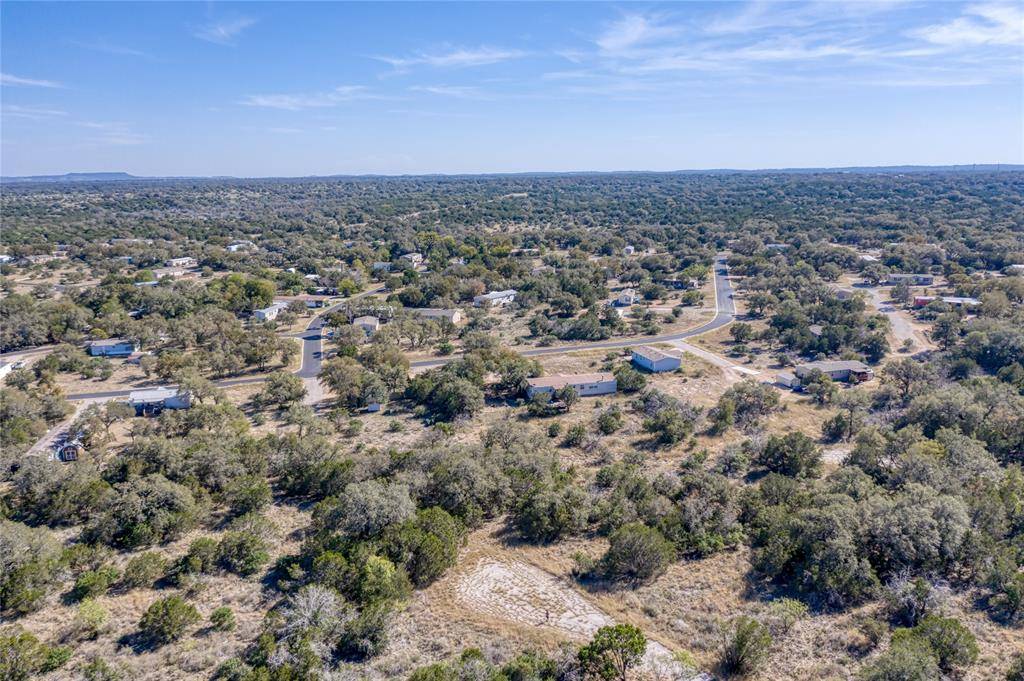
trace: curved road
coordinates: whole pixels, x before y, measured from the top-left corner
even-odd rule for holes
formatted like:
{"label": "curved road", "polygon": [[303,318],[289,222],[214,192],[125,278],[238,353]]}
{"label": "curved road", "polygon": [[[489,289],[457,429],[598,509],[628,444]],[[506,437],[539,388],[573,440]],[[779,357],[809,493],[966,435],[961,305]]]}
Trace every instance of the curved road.
{"label": "curved road", "polygon": [[[681,332],[637,338],[609,340],[560,346],[528,349],[521,352],[522,356],[535,357],[564,354],[599,349],[618,349],[647,344],[680,340],[709,332],[731,323],[735,317],[734,291],[728,273],[725,254],[718,254],[714,264],[714,274],[716,305],[716,316],[709,322]],[[303,342],[301,367],[295,374],[305,380],[312,380],[319,374],[323,360],[322,331],[326,323],[326,315],[353,300],[380,292],[383,287],[379,286],[355,295],[325,310],[312,319],[305,330],[295,335]],[[129,390],[112,391],[68,395],[67,400],[108,399],[128,396]],[[263,382],[266,376],[256,376],[216,381],[216,385],[221,388]],[[411,368],[431,368],[441,366],[458,356],[417,361],[411,363]]]}

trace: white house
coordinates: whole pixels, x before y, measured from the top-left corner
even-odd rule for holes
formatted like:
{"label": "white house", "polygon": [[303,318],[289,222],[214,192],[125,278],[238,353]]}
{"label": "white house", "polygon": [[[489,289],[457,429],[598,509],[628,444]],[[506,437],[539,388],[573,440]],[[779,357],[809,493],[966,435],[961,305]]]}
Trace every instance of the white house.
{"label": "white house", "polygon": [[399,258],[406,260],[415,267],[420,265],[423,261],[423,254],[416,252],[404,254]]}
{"label": "white house", "polygon": [[124,357],[131,355],[138,349],[134,341],[123,339],[107,339],[105,340],[99,340],[88,343],[88,352],[91,356]]}
{"label": "white house", "polygon": [[888,276],[886,283],[889,285],[896,285],[900,283],[906,283],[911,285],[926,286],[932,285],[934,280],[933,276],[929,274],[909,273],[893,273]]}
{"label": "white house", "polygon": [[613,303],[617,306],[630,306],[636,304],[640,299],[640,298],[635,289],[630,288],[622,291]]}
{"label": "white house", "polygon": [[353,318],[352,325],[361,328],[367,336],[373,335],[380,327],[380,319],[374,316],[362,316],[354,319]]}
{"label": "white house", "polygon": [[285,302],[276,302],[265,308],[254,310],[253,317],[257,320],[263,322],[274,320],[280,313],[282,311],[287,309],[289,303]]}
{"label": "white house", "polygon": [[632,360],[634,364],[651,372],[660,372],[671,371],[679,368],[681,364],[681,355],[678,353],[665,351],[651,346],[640,346],[631,349]]}
{"label": "white house", "polygon": [[189,268],[197,266],[199,262],[193,257],[187,256],[185,257],[171,258],[164,262],[165,267],[170,268]]}
{"label": "white house", "polygon": [[154,389],[130,392],[128,404],[134,407],[137,415],[154,415],[165,409],[186,409],[191,407],[190,392],[168,387],[162,387]]}
{"label": "white house", "polygon": [[486,305],[497,306],[503,306],[512,303],[515,299],[517,291],[512,289],[507,290],[495,291],[474,297],[473,302],[474,306],[482,306]]}
{"label": "white house", "polygon": [[591,396],[607,394],[613,394],[617,392],[617,383],[613,373],[599,373],[568,375],[557,375],[527,379],[527,396],[532,398],[536,393],[552,393],[567,386],[573,387],[580,396]]}
{"label": "white house", "polygon": [[781,386],[786,388],[793,389],[800,387],[800,380],[791,372],[781,372],[776,375],[776,383]]}
{"label": "white house", "polygon": [[156,268],[152,270],[153,274],[158,280],[164,278],[179,278],[185,276],[187,273],[187,269],[180,267],[164,267],[162,268]]}
{"label": "white house", "polygon": [[826,361],[812,362],[800,365],[795,368],[794,373],[797,378],[802,380],[814,370],[819,370],[834,380],[843,381],[849,381],[851,377],[861,380],[870,380],[874,375],[872,369],[862,362],[855,360],[842,360],[838,361]]}
{"label": "white house", "polygon": [[408,311],[423,317],[430,319],[446,319],[453,324],[458,324],[462,319],[462,314],[460,310],[456,309],[426,308],[413,308]]}
{"label": "white house", "polygon": [[923,307],[935,300],[939,300],[956,308],[967,308],[981,306],[981,300],[971,297],[947,296],[935,296],[925,295],[923,296],[915,296],[913,301],[914,307]]}
{"label": "white house", "polygon": [[232,253],[256,248],[255,243],[247,240],[242,240],[233,242],[227,245],[226,250]]}

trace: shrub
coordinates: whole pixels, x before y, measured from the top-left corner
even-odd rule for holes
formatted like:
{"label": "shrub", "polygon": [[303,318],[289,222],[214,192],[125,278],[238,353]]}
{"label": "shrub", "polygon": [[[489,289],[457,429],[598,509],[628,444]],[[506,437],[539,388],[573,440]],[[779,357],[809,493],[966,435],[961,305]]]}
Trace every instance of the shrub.
{"label": "shrub", "polygon": [[347,623],[338,642],[337,651],[338,655],[344,659],[359,661],[369,659],[383,652],[387,644],[387,635],[391,612],[386,603],[366,608],[356,617]]}
{"label": "shrub", "polygon": [[253,574],[269,561],[269,554],[266,549],[266,541],[257,533],[246,531],[227,532],[217,546],[217,561],[224,569],[243,576]]}
{"label": "shrub", "polygon": [[36,675],[46,673],[59,668],[70,658],[71,652],[69,648],[42,644],[35,635],[24,631],[16,631],[0,636],[0,677],[6,681],[26,681]]}
{"label": "shrub", "polygon": [[384,552],[398,565],[403,565],[412,582],[419,587],[426,586],[442,575],[447,569],[455,565],[459,548],[464,541],[465,529],[461,522],[439,506],[418,511],[416,517],[392,528],[386,533],[382,544]]}
{"label": "shrub", "polygon": [[71,594],[75,600],[82,600],[104,595],[117,580],[119,576],[118,570],[112,566],[102,566],[96,569],[83,572],[76,580]]}
{"label": "shrub", "polygon": [[155,552],[145,552],[132,558],[126,566],[122,579],[122,584],[128,588],[148,588],[164,575],[167,569],[167,559]]}
{"label": "shrub", "polygon": [[731,636],[728,640],[722,652],[721,665],[723,670],[728,674],[743,676],[749,675],[756,671],[766,658],[772,643],[772,637],[767,627],[755,619],[743,616],[737,619]]}
{"label": "shrub", "polygon": [[628,670],[638,665],[642,658],[647,646],[647,641],[641,630],[629,623],[602,627],[595,633],[593,639],[578,651],[578,660],[582,669],[587,676],[605,679],[626,679]]}
{"label": "shrub", "polygon": [[181,638],[189,627],[201,620],[200,616],[197,610],[178,596],[172,596],[155,601],[150,605],[140,621],[139,625],[140,631],[144,638],[157,645],[168,643]]}
{"label": "shrub", "polygon": [[930,615],[921,620],[919,624],[910,629],[898,629],[893,636],[893,646],[903,645],[907,640],[918,639],[927,643],[934,655],[940,668],[947,673],[957,668],[970,665],[977,659],[979,652],[975,637],[957,618],[946,618]]}
{"label": "shrub", "polygon": [[100,658],[95,658],[81,669],[85,681],[121,681],[124,676],[122,672],[105,661]]}
{"label": "shrub", "polygon": [[774,472],[793,477],[816,477],[820,471],[821,461],[821,453],[812,440],[801,432],[797,431],[781,437],[772,435],[759,458],[759,463]]}
{"label": "shrub", "polygon": [[224,606],[216,608],[211,614],[210,617],[211,626],[218,631],[232,631],[236,626],[236,618],[231,608]]}
{"label": "shrub", "polygon": [[621,410],[618,406],[614,406],[601,413],[597,420],[597,426],[601,433],[608,435],[617,431],[623,426],[623,415]]}
{"label": "shrub", "polygon": [[906,575],[901,575],[887,584],[883,596],[887,611],[891,619],[898,624],[909,626],[917,625],[924,617],[934,612],[941,604],[944,599],[944,590],[935,587],[926,580],[920,577],[911,579]]}
{"label": "shrub", "polygon": [[83,638],[95,638],[103,631],[108,619],[108,611],[92,600],[85,600],[79,605],[77,609],[73,626],[76,633]]}
{"label": "shrub", "polygon": [[808,607],[805,603],[791,598],[781,598],[770,603],[768,610],[769,627],[774,635],[784,634],[789,632],[796,623],[807,615]]}
{"label": "shrub", "polygon": [[657,530],[640,523],[633,523],[622,526],[612,533],[608,550],[600,561],[600,568],[605,577],[614,580],[630,581],[636,583],[648,580],[662,573],[674,558],[674,550],[672,544]]}
{"label": "shrub", "polygon": [[515,508],[512,515],[513,522],[523,537],[530,541],[539,542],[550,542],[581,531],[586,527],[589,510],[589,499],[585,492],[572,485],[555,490],[545,486],[536,490]]}
{"label": "shrub", "polygon": [[176,561],[169,576],[173,582],[180,584],[189,576],[212,573],[216,569],[218,560],[218,546],[217,541],[209,537],[201,537],[196,539],[191,543],[187,552]]}
{"label": "shrub", "polygon": [[1024,652],[1016,656],[1006,674],[1005,681],[1024,681]]}
{"label": "shrub", "polygon": [[644,374],[638,371],[628,364],[624,363],[616,366],[613,370],[618,389],[627,394],[638,392],[642,390],[646,387],[648,380]]}
{"label": "shrub", "polygon": [[578,423],[571,426],[566,433],[562,444],[567,447],[577,447],[581,445],[586,437],[587,433],[585,425],[581,423]]}
{"label": "shrub", "polygon": [[233,515],[240,515],[259,510],[269,505],[272,500],[272,492],[269,484],[263,475],[244,475],[233,480],[225,493],[226,500]]}
{"label": "shrub", "polygon": [[920,640],[909,640],[892,647],[866,666],[860,674],[862,681],[934,681],[941,677],[936,657],[928,644]]}

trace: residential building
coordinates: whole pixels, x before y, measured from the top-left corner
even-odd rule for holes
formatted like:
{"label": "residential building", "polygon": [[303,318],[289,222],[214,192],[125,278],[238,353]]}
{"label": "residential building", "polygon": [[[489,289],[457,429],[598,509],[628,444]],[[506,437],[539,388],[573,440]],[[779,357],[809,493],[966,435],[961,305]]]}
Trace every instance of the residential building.
{"label": "residential building", "polygon": [[860,381],[869,380],[874,376],[872,369],[862,362],[857,360],[841,360],[837,361],[821,361],[808,363],[797,366],[794,371],[796,378],[802,380],[814,370],[818,370],[837,381],[849,381],[851,377]]}
{"label": "residential building", "polygon": [[0,364],[0,380],[1,380],[14,370],[14,363],[5,362]]}
{"label": "residential building", "polygon": [[288,302],[276,302],[265,308],[254,310],[253,317],[258,321],[265,322],[274,320],[282,311],[288,308]]}
{"label": "residential building", "polygon": [[384,272],[386,273],[392,271],[392,263],[388,262],[378,261],[379,262],[374,262],[371,266],[372,271],[375,273],[380,272]]}
{"label": "residential building", "polygon": [[910,285],[925,286],[929,286],[933,284],[934,279],[932,275],[921,273],[893,273],[888,276],[886,283],[889,285],[896,285],[900,283],[906,283]]}
{"label": "residential building", "polygon": [[481,306],[485,305],[498,306],[503,306],[512,303],[515,299],[517,291],[510,288],[509,290],[495,291],[474,297],[473,302],[474,306]]}
{"label": "residential building", "polygon": [[820,324],[813,324],[808,326],[808,330],[811,334],[816,337],[820,337],[823,333],[824,327]]}
{"label": "residential building", "polygon": [[225,249],[230,252],[248,251],[249,249],[255,250],[256,246],[254,242],[247,240],[242,240],[229,243]]}
{"label": "residential building", "polygon": [[134,407],[137,415],[155,415],[166,409],[186,409],[191,407],[190,393],[177,388],[165,387],[160,388],[130,392],[128,404]]}
{"label": "residential building", "polygon": [[407,261],[415,267],[421,265],[424,259],[422,254],[417,252],[403,254],[400,258]]}
{"label": "residential building", "polygon": [[656,373],[675,370],[681,366],[681,355],[677,352],[671,352],[650,346],[640,346],[631,349],[632,362],[645,370]]}
{"label": "residential building", "polygon": [[640,298],[635,289],[630,288],[622,291],[613,303],[617,306],[630,306],[636,304],[640,299]]}
{"label": "residential building", "polygon": [[153,274],[158,280],[164,278],[179,278],[186,275],[189,271],[187,269],[180,267],[172,267],[156,268],[152,270]]}
{"label": "residential building", "polygon": [[798,378],[791,372],[781,372],[776,375],[776,384],[777,384],[786,388],[793,389],[799,388],[800,382]]}
{"label": "residential building", "polygon": [[1024,264],[1011,264],[1005,268],[1005,273],[1011,275],[1015,274],[1019,274],[1024,275]]}
{"label": "residential building", "polygon": [[279,296],[274,298],[275,303],[280,302],[287,305],[295,301],[303,302],[308,309],[317,309],[325,307],[331,298],[329,295],[322,295],[303,294],[294,296]]}
{"label": "residential building", "polygon": [[361,328],[367,336],[373,335],[380,327],[380,319],[374,316],[363,316],[354,318],[351,325]]}
{"label": "residential building", "polygon": [[789,249],[789,245],[784,243],[769,243],[764,245],[766,249],[780,251]]}
{"label": "residential building", "polygon": [[131,355],[137,350],[137,346],[134,341],[125,339],[107,339],[103,340],[99,340],[88,343],[88,354],[94,356],[117,357],[126,357]]}
{"label": "residential building", "polygon": [[700,281],[694,278],[685,279],[674,277],[659,279],[658,283],[670,288],[677,290],[695,289],[700,287]]}
{"label": "residential building", "polygon": [[617,383],[613,373],[597,373],[570,375],[557,375],[527,379],[527,396],[532,398],[535,394],[542,393],[552,394],[556,391],[568,386],[573,387],[580,396],[591,396],[617,393]]}
{"label": "residential building", "polygon": [[462,312],[458,309],[426,308],[410,308],[409,311],[422,317],[430,319],[445,319],[454,324],[458,324],[462,319]]}
{"label": "residential building", "polygon": [[979,306],[981,301],[972,297],[944,296],[938,296],[922,295],[914,297],[913,305],[917,308],[923,307],[936,300],[943,302],[957,308],[966,308]]}
{"label": "residential building", "polygon": [[164,263],[165,267],[170,268],[187,268],[196,267],[198,264],[197,260],[193,257],[189,256],[181,257],[168,259]]}
{"label": "residential building", "polygon": [[837,299],[842,301],[852,299],[855,295],[855,291],[848,289],[837,289],[835,293]]}

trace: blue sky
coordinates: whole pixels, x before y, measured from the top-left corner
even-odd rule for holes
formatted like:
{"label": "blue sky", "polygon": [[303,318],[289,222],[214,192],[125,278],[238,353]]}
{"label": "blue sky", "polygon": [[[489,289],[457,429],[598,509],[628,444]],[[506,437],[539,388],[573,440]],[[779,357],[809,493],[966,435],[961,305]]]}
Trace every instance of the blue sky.
{"label": "blue sky", "polygon": [[2,24],[0,173],[12,175],[122,170],[143,175],[284,176],[351,173],[426,173],[799,167],[816,166],[1024,162],[1024,4],[1014,3],[890,2],[615,3],[34,3],[5,1],[0,6]]}

